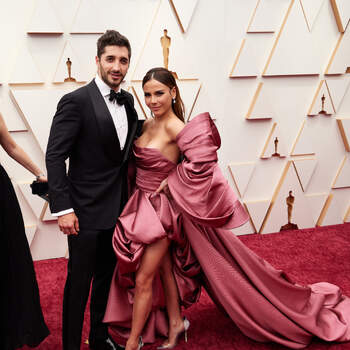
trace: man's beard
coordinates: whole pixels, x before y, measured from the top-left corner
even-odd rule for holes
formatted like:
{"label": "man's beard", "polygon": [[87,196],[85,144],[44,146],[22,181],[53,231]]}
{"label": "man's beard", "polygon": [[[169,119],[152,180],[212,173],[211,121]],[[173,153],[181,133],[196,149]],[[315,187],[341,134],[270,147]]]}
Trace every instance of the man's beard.
{"label": "man's beard", "polygon": [[100,70],[101,78],[107,85],[113,89],[115,89],[119,87],[124,78],[124,75],[122,78],[119,83],[114,83],[108,80],[108,73],[103,69],[101,65],[100,66]]}

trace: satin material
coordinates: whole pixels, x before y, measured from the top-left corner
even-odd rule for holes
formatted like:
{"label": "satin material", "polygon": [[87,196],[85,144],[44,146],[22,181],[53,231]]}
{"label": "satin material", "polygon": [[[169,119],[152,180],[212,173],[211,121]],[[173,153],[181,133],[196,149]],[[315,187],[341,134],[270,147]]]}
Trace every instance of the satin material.
{"label": "satin material", "polygon": [[[336,286],[323,282],[304,287],[292,282],[283,271],[277,270],[250,250],[229,230],[245,223],[248,219],[248,215],[236,197],[219,169],[216,152],[220,145],[220,136],[208,112],[193,118],[177,136],[177,143],[185,159],[177,166],[156,149],[133,146],[136,160],[136,188],[118,221],[113,240],[113,245],[118,261],[112,282],[104,321],[121,336],[127,338],[131,325],[135,280],[135,273],[139,266],[142,255],[147,245],[167,236],[172,240],[171,251],[174,266],[173,270],[180,295],[181,305],[188,307],[199,299],[202,284],[215,303],[227,313],[244,334],[255,340],[263,342],[273,341],[294,349],[302,348],[308,345],[314,335],[328,341],[350,341],[350,302]],[[145,342],[153,342],[158,334],[166,336],[168,328],[162,285],[158,275],[153,284],[153,306],[142,335]],[[153,193],[167,176],[171,196],[170,200],[164,193]]]}

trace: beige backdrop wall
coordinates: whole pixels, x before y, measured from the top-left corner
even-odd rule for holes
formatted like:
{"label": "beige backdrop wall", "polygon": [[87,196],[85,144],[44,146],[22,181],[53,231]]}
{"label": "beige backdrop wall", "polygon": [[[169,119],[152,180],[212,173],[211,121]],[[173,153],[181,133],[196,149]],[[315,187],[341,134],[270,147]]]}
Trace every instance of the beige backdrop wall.
{"label": "beige backdrop wall", "polygon": [[[251,221],[233,232],[240,234],[277,232],[288,220],[286,199],[291,190],[294,198],[291,221],[302,228],[342,223],[350,221],[350,74],[345,72],[350,70],[350,30],[347,26],[350,16],[350,2],[345,0],[61,0],[0,0],[0,108],[13,137],[31,156],[38,165],[44,168],[44,154],[52,118],[58,101],[62,95],[90,81],[95,75],[95,50],[97,38],[107,29],[116,29],[128,37],[132,45],[132,61],[124,88],[134,94],[139,117],[146,118],[149,113],[143,101],[140,80],[149,68],[163,65],[163,55],[160,40],[166,28],[170,38],[169,69],[176,73],[186,107],[186,116],[189,120],[200,112],[209,111],[215,120],[221,134],[220,164],[229,182],[250,213]],[[34,177],[0,150],[0,160],[12,179],[22,210],[34,260],[65,256],[67,251],[66,241],[44,201],[31,195],[29,185]],[[63,82],[68,75],[66,63],[68,56],[72,63],[71,75],[77,82]]]}

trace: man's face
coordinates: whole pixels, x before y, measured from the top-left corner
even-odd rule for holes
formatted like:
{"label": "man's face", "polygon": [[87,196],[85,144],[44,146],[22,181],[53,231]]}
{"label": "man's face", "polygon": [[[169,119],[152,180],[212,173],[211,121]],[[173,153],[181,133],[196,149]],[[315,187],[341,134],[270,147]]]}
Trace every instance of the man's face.
{"label": "man's face", "polygon": [[110,45],[105,47],[104,51],[100,58],[96,56],[96,62],[99,76],[105,83],[113,89],[118,89],[125,76],[127,73],[129,66],[129,53],[127,48],[123,46]]}

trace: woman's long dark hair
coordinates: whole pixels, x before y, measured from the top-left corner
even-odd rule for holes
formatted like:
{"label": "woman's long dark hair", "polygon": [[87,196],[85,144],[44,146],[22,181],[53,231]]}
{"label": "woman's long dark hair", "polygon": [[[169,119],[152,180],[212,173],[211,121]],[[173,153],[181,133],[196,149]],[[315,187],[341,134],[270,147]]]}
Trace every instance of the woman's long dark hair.
{"label": "woman's long dark hair", "polygon": [[144,77],[142,83],[142,88],[149,80],[154,79],[163,84],[167,86],[171,89],[175,86],[176,94],[175,100],[172,106],[173,110],[175,114],[178,118],[184,122],[184,105],[182,100],[180,94],[176,81],[172,73],[165,68],[159,67],[158,68],[154,68],[148,71]]}

